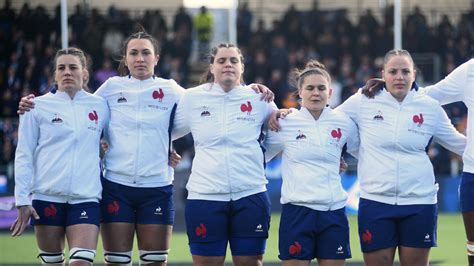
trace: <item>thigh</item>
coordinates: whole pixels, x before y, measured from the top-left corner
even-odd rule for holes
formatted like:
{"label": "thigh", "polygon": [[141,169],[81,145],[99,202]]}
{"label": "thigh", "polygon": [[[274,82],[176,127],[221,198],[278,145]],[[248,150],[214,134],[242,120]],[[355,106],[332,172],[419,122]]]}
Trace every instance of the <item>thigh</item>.
{"label": "thigh", "polygon": [[461,208],[462,213],[463,212],[474,212],[474,173],[463,172],[459,189],[459,196]]}
{"label": "thigh", "polygon": [[103,188],[102,195],[102,199],[100,204],[101,224],[110,223],[136,223],[135,208],[134,210],[132,195],[134,188],[126,186],[116,183],[110,181],[102,177],[102,184]]}
{"label": "thigh", "polygon": [[234,256],[232,257],[234,266],[259,266],[263,265],[263,255],[256,255],[254,256]]}
{"label": "thigh", "polygon": [[66,238],[68,243],[69,249],[76,247],[79,248],[90,249],[94,250],[97,248],[97,244],[99,231],[99,227],[93,224],[77,224],[66,227]]}
{"label": "thigh", "polygon": [[228,227],[229,223],[229,202],[212,201],[204,200],[187,200],[186,202],[185,215],[187,234],[191,251],[192,254],[198,257],[220,257],[225,255],[229,238],[229,231]]}
{"label": "thigh", "polygon": [[46,252],[52,252],[56,253],[63,252],[64,247],[65,231],[64,227],[60,226],[39,225],[35,225],[34,229],[38,246],[39,249]]}
{"label": "thigh", "polygon": [[95,202],[83,202],[85,203],[71,204],[67,204],[67,209],[66,226],[70,227],[68,226],[79,224],[89,224],[93,225],[98,228],[100,223],[100,210],[99,203]]}
{"label": "thigh", "polygon": [[317,256],[314,254],[315,246],[315,234],[314,229],[317,218],[317,212],[305,207],[288,204],[283,204],[282,209],[279,230],[279,258],[284,261],[292,261],[296,260],[305,261],[310,261]]}
{"label": "thigh", "polygon": [[363,252],[364,264],[366,266],[391,266],[393,265],[396,248],[397,247],[392,247],[390,248],[380,249],[375,251],[367,252]]}
{"label": "thigh", "polygon": [[436,246],[437,240],[437,204],[430,204],[428,205],[415,205],[397,206],[404,211],[404,217],[400,219],[398,230],[400,239],[399,246],[418,248],[424,249]]}
{"label": "thigh", "polygon": [[429,264],[429,256],[430,248],[417,248],[400,246],[399,249],[400,265],[403,266],[425,266]]}
{"label": "thigh", "polygon": [[267,192],[262,192],[242,198],[236,201],[231,202],[231,211],[230,218],[231,216],[230,229],[232,238],[241,238],[245,237],[258,238],[268,238],[268,232],[270,225],[270,200]]}
{"label": "thigh", "polygon": [[170,248],[170,244],[172,233],[172,225],[150,224],[138,224],[136,227],[138,246],[139,250],[155,251],[159,250],[160,251],[165,251]]}
{"label": "thigh", "polygon": [[133,246],[133,241],[135,230],[135,224],[131,223],[125,223],[114,222],[110,223],[102,223],[100,228],[104,251],[119,252],[127,252],[132,250]]}
{"label": "thigh", "polygon": [[139,194],[134,196],[137,202],[136,210],[136,218],[137,216],[136,224],[153,224],[172,225],[174,222],[174,215],[175,213],[173,197],[173,191],[174,189],[172,185],[154,188],[135,188]]}
{"label": "thigh", "polygon": [[[349,226],[346,214],[345,213],[345,208],[333,211],[326,211],[320,212],[318,226],[320,229],[316,236],[315,254],[318,259],[335,260],[343,261],[348,258],[351,258],[350,242],[349,237]],[[337,261],[334,261],[335,264]]]}
{"label": "thigh", "polygon": [[224,266],[225,256],[205,256],[193,255],[192,257],[194,266]]}
{"label": "thigh", "polygon": [[65,227],[67,218],[67,210],[66,203],[59,203],[46,201],[36,200],[32,200],[32,206],[40,217],[39,221],[32,218],[30,223],[34,226],[39,225],[43,225],[58,226]]}
{"label": "thigh", "polygon": [[361,198],[359,203],[358,222],[358,227],[360,243],[362,252],[370,252],[398,246],[399,242],[397,228],[397,220],[392,217],[393,210],[393,206],[386,204]]}

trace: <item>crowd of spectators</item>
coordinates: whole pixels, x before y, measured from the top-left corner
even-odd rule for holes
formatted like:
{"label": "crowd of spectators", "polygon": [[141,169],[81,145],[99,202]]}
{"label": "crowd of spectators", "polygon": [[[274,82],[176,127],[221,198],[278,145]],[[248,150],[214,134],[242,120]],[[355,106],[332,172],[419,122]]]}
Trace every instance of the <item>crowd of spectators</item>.
{"label": "crowd of spectators", "polygon": [[[246,58],[245,81],[265,84],[275,92],[277,106],[290,107],[296,103],[288,77],[289,71],[296,67],[300,67],[309,59],[316,58],[325,64],[334,78],[332,86],[334,90],[331,105],[336,106],[356,91],[368,78],[376,77],[381,66],[381,58],[393,45],[393,8],[387,8],[382,20],[377,19],[370,9],[360,16],[356,24],[348,18],[347,10],[321,10],[317,8],[301,11],[291,5],[280,20],[276,20],[268,28],[262,19],[254,23],[252,13],[245,2],[238,9],[238,44]],[[17,138],[16,133],[17,120],[16,111],[21,96],[32,93],[40,95],[48,91],[53,84],[51,69],[51,61],[56,49],[60,46],[60,6],[50,13],[42,6],[31,8],[27,3],[17,12],[10,7],[10,2],[6,0],[0,12],[0,147],[2,154],[0,161],[0,171],[12,162]],[[177,10],[172,25],[168,25],[160,9],[145,11],[138,16],[133,17],[128,10],[120,10],[112,6],[103,15],[96,9],[84,9],[82,5],[78,5],[69,17],[70,31],[70,45],[82,48],[89,54],[91,75],[89,85],[92,92],[109,77],[117,74],[118,59],[116,55],[124,38],[140,24],[161,43],[160,61],[155,73],[165,78],[173,78],[184,87],[190,86],[190,59],[193,45],[193,19],[182,6]],[[415,8],[404,20],[403,47],[413,53],[435,53],[441,60],[441,77],[473,56],[474,42],[474,8],[460,16],[457,21],[451,21],[448,16],[443,16],[439,25],[429,25],[425,16],[419,8]],[[452,104],[446,109],[455,123],[461,128],[465,125],[466,108],[461,104]],[[450,156],[434,149],[433,154],[437,156]],[[438,171],[446,171],[440,163]]]}

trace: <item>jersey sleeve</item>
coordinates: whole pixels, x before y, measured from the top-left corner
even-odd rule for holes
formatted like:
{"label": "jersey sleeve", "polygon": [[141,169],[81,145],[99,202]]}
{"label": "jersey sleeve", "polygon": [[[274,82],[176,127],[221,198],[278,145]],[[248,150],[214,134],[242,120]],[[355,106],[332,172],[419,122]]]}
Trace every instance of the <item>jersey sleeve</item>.
{"label": "jersey sleeve", "polygon": [[267,162],[274,158],[277,155],[283,150],[284,146],[284,144],[280,133],[269,130],[267,130],[267,133],[264,140],[263,145],[265,148],[265,159]]}
{"label": "jersey sleeve", "polygon": [[464,91],[471,85],[468,82],[468,75],[474,75],[474,59],[471,60],[461,65],[454,70],[447,76],[442,80],[435,84],[424,88],[421,90],[429,96],[437,100],[442,104],[447,104],[458,101],[463,101],[464,95]]}
{"label": "jersey sleeve", "polygon": [[440,144],[447,149],[459,155],[463,155],[467,141],[466,137],[462,134],[458,132],[452,124],[451,121],[444,110],[441,106],[437,106],[438,116],[438,122],[435,130],[434,136],[434,140]]}
{"label": "jersey sleeve", "polygon": [[173,127],[171,137],[172,135],[172,140],[175,140],[184,136],[189,133],[190,133],[191,129],[190,130],[189,111],[188,112],[190,103],[191,104],[189,95],[189,91],[184,91],[183,95],[180,100],[177,106],[176,112],[174,118]]}
{"label": "jersey sleeve", "polygon": [[20,120],[18,132],[18,142],[15,155],[15,161],[14,165],[15,171],[15,198],[16,206],[31,205],[31,201],[29,197],[31,190],[34,172],[34,155],[37,145],[39,137],[39,123],[36,117],[36,108],[28,112],[21,116],[20,115]]}

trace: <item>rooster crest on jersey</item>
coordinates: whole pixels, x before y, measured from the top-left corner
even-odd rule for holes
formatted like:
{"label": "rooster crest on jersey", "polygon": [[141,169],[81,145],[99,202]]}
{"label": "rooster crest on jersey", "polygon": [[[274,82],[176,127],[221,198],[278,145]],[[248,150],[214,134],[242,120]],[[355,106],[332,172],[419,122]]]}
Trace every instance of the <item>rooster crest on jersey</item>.
{"label": "rooster crest on jersey", "polygon": [[339,142],[342,136],[342,132],[340,128],[338,128],[331,131],[331,136]]}
{"label": "rooster crest on jersey", "polygon": [[424,122],[423,115],[421,112],[419,115],[414,115],[413,117],[413,121],[416,125],[417,123],[418,128],[419,126],[420,128],[423,123]]}
{"label": "rooster crest on jersey", "polygon": [[153,99],[158,100],[159,102],[163,102],[162,101],[164,97],[164,93],[162,89],[163,88],[159,88],[158,91],[156,90],[153,91],[152,95]]}
{"label": "rooster crest on jersey", "polygon": [[98,115],[96,111],[94,110],[88,114],[88,116],[90,120],[95,122],[95,124],[98,124]]}
{"label": "rooster crest on jersey", "polygon": [[240,108],[242,112],[246,112],[248,116],[249,115],[250,115],[252,111],[252,106],[250,101],[247,101],[247,104],[241,104]]}

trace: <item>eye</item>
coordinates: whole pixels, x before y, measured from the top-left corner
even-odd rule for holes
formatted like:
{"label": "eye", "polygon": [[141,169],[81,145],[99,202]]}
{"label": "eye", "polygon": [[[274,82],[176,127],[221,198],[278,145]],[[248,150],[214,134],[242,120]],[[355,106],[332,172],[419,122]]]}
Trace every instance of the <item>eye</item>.
{"label": "eye", "polygon": [[137,55],[137,52],[135,51],[131,51],[130,50],[129,55],[134,55],[132,56]]}
{"label": "eye", "polygon": [[220,64],[224,64],[226,60],[225,58],[220,58],[216,61]]}
{"label": "eye", "polygon": [[152,53],[148,50],[144,50],[146,51],[143,51],[143,55],[149,55]]}
{"label": "eye", "polygon": [[395,75],[397,72],[396,70],[389,70],[389,74]]}
{"label": "eye", "polygon": [[231,60],[231,63],[236,64],[240,61],[236,58],[231,58],[230,62]]}
{"label": "eye", "polygon": [[324,85],[320,85],[319,87],[318,85],[318,90],[321,91],[325,91],[326,90],[326,86]]}
{"label": "eye", "polygon": [[402,73],[405,75],[406,75],[410,74],[410,70],[405,69],[401,71],[403,72]]}

